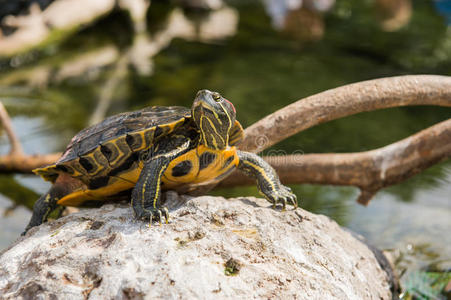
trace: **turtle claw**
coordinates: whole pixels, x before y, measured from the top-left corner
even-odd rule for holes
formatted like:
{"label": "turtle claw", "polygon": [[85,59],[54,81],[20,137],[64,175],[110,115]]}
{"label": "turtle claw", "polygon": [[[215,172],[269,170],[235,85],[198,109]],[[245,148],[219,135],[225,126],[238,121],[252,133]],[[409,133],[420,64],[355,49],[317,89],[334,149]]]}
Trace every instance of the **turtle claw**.
{"label": "turtle claw", "polygon": [[168,224],[169,220],[169,212],[167,208],[165,207],[162,208],[164,215],[166,224]]}
{"label": "turtle claw", "polygon": [[297,204],[297,199],[296,195],[292,192],[290,188],[282,185],[281,184],[277,190],[272,190],[265,192],[264,193],[264,194],[268,201],[272,203],[273,204],[273,208],[275,208],[278,203],[282,203],[282,211],[286,211],[286,206],[287,204],[291,205],[296,209],[298,205]]}
{"label": "turtle claw", "polygon": [[161,210],[158,210],[158,220],[160,227],[162,224],[161,220],[162,218],[162,214]]}
{"label": "turtle claw", "polygon": [[149,228],[151,225],[152,221],[158,221],[161,226],[162,222],[163,215],[164,217],[167,225],[169,217],[168,209],[165,207],[161,208],[155,208],[145,209],[140,212],[136,217],[137,219],[145,221],[149,221]]}

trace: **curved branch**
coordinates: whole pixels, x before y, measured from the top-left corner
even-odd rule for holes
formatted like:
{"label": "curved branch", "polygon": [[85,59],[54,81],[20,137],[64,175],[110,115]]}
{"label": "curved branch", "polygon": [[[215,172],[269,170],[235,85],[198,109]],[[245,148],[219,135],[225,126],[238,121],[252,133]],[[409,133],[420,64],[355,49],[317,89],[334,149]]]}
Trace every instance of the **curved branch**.
{"label": "curved branch", "polygon": [[[264,157],[277,171],[282,182],[286,184],[303,183],[343,185],[352,185],[361,188],[361,194],[357,202],[366,205],[377,191],[387,186],[401,182],[410,177],[439,162],[451,158],[451,119],[444,121],[407,138],[384,147],[365,152],[336,154],[332,153]],[[237,171],[220,183],[219,187],[225,187],[255,184],[252,180]]]}
{"label": "curved branch", "polygon": [[329,90],[297,101],[269,115],[250,126],[245,131],[245,138],[238,148],[243,150],[257,153],[301,131],[319,124],[339,118],[362,112],[399,106],[424,105],[451,106],[451,77],[431,75],[411,75],[377,79],[355,83]]}

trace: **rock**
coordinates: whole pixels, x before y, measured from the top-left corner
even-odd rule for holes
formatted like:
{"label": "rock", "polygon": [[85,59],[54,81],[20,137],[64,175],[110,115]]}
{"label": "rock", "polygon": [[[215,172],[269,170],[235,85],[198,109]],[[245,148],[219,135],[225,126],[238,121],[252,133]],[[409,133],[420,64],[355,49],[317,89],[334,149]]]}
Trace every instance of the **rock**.
{"label": "rock", "polygon": [[29,233],[0,254],[0,299],[30,298],[55,299],[64,295],[64,299],[162,299],[218,298],[341,299],[392,299],[387,275],[367,246],[339,227],[335,222],[324,216],[316,215],[300,209],[283,212],[271,208],[265,200],[253,198],[226,199],[219,197],[204,196],[196,198],[181,197],[172,202],[170,223],[160,226],[147,224],[134,220],[132,210],[126,205],[108,204],[98,209],[83,210],[32,229]]}

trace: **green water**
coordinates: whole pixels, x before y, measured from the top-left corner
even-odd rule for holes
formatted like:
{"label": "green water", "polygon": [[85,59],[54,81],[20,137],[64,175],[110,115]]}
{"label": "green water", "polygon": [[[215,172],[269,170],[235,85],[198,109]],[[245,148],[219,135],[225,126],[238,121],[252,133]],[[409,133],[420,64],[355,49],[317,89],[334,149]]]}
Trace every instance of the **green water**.
{"label": "green water", "polygon": [[[237,117],[245,127],[274,111],[298,99],[332,88],[354,82],[381,77],[409,74],[434,74],[451,75],[451,30],[429,1],[413,1],[413,13],[409,24],[394,33],[381,30],[369,1],[347,1],[341,0],[324,17],[325,34],[320,41],[302,41],[272,28],[270,19],[258,2],[231,2],[239,19],[236,32],[228,37],[205,42],[198,39],[175,38],[152,59],[153,74],[140,74],[134,66],[128,66],[116,82],[106,115],[142,108],[147,105],[190,105],[197,90],[203,88],[218,91],[233,102],[237,109]],[[72,136],[87,125],[98,105],[102,89],[115,73],[117,57],[127,51],[132,45],[132,28],[125,13],[117,12],[88,27],[63,43],[0,63],[0,98],[13,118],[13,124],[27,153],[48,153],[63,150]],[[355,203],[359,191],[350,187],[303,185],[291,186],[301,200],[300,205],[307,210],[328,215],[341,224],[363,235],[379,248],[399,250],[403,255],[402,269],[444,271],[451,270],[451,164],[446,161],[401,184],[381,191],[366,208]],[[276,145],[270,150],[311,153],[364,151],[389,144],[451,117],[451,109],[434,107],[410,107],[383,110],[355,115],[311,128]],[[1,175],[0,180],[0,221],[0,249],[9,245],[23,229],[30,215],[29,210],[37,196],[48,188],[48,184],[33,176],[16,175],[12,176]],[[163,28],[174,7],[162,1],[154,1],[148,17],[148,27],[153,35]],[[103,52],[107,63],[92,66],[73,76],[60,75],[68,65],[82,65],[78,60],[82,55]],[[258,195],[255,187],[245,188],[213,191],[213,193],[227,196]],[[209,13],[189,12],[187,18],[199,27],[209,19]],[[3,136],[0,145],[1,154],[8,151],[7,139]]]}

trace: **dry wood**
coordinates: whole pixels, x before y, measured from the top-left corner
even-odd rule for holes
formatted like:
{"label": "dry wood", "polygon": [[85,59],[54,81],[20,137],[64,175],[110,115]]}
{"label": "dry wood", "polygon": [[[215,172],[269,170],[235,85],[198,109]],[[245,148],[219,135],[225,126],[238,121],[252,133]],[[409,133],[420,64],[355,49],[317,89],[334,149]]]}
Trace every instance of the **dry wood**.
{"label": "dry wood", "polygon": [[[451,118],[407,138],[384,147],[366,152],[337,154],[336,153],[277,156],[264,157],[277,171],[282,182],[286,184],[312,183],[317,184],[350,185],[359,187],[361,191],[358,202],[366,205],[374,194],[382,188],[398,183],[451,156]],[[221,187],[248,185],[254,184],[253,180],[236,171],[220,183]]]}
{"label": "dry wood", "polygon": [[269,115],[250,126],[245,131],[245,138],[239,149],[257,153],[301,131],[322,123],[361,112],[400,106],[421,105],[451,106],[451,77],[431,75],[411,75],[376,79],[347,85],[333,89],[299,100]]}
{"label": "dry wood", "polygon": [[61,155],[61,153],[52,153],[54,154],[38,155],[40,154],[32,155],[6,155],[0,156],[0,173],[31,173],[33,169],[41,167],[46,165],[53,164]]}

